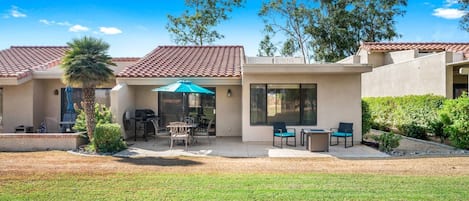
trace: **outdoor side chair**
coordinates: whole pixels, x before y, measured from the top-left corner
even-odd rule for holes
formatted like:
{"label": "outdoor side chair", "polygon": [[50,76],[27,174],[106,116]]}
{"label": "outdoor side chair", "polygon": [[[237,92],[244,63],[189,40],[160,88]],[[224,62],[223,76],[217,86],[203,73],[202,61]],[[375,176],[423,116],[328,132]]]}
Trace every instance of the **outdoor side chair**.
{"label": "outdoor side chair", "polygon": [[[296,148],[296,129],[294,128],[286,128],[286,123],[284,122],[275,122],[271,125],[273,125],[273,146],[283,148],[283,139],[285,139],[286,143],[286,145],[291,146],[295,146]],[[276,146],[275,143],[275,137],[280,138],[280,146]],[[288,143],[288,139],[290,138],[294,138],[294,143],[293,145]]]}
{"label": "outdoor side chair", "polygon": [[159,127],[157,119],[152,119],[150,120],[153,125],[155,132],[155,140],[159,137],[164,136],[168,136],[169,138],[170,134],[170,131],[165,128],[163,128]]}
{"label": "outdoor side chair", "polygon": [[194,136],[207,136],[209,142],[209,146],[211,143],[209,133],[209,131],[213,123],[213,119],[211,119],[208,124],[207,127],[200,128],[198,129],[194,132]]}
{"label": "outdoor side chair", "polygon": [[185,150],[187,150],[188,145],[190,138],[190,129],[185,122],[179,122],[175,123],[171,123],[170,126],[170,141],[171,139],[170,145],[170,149],[172,149],[175,141],[179,141],[181,140],[185,142]]}
{"label": "outdoor side chair", "polygon": [[[344,138],[345,143],[344,147],[346,148],[354,146],[353,145],[353,123],[349,123],[341,122],[339,124],[339,128],[331,128],[332,132],[333,131],[330,136],[330,144],[331,146],[338,145],[339,143],[339,138]],[[351,137],[351,146],[347,146],[347,138]],[[336,137],[336,143],[334,144],[332,144],[332,137]]]}

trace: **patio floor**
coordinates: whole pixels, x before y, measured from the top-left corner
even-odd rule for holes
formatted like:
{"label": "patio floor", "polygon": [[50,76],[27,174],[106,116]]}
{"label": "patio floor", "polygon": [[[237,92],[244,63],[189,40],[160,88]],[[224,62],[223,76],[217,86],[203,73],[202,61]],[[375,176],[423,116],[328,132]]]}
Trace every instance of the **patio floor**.
{"label": "patio floor", "polygon": [[388,157],[390,156],[372,148],[357,143],[353,147],[345,149],[342,144],[330,147],[329,152],[310,152],[298,143],[296,147],[284,146],[283,148],[273,147],[271,142],[242,142],[241,137],[212,137],[210,145],[207,138],[199,138],[195,144],[189,146],[186,152],[183,145],[175,145],[171,151],[169,148],[169,138],[157,138],[151,137],[146,142],[141,139],[136,139],[138,141],[128,140],[129,148],[114,155],[124,157],[145,157],[152,156],[156,157],[167,156],[209,156],[232,157],[326,157],[349,158],[373,158]]}

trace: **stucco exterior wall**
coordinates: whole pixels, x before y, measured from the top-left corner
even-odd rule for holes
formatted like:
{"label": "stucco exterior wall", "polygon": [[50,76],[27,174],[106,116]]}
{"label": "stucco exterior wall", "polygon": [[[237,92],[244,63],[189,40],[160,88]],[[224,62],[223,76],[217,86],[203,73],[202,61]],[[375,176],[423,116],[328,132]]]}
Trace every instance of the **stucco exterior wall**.
{"label": "stucco exterior wall", "polygon": [[134,136],[133,129],[134,125],[133,124],[134,122],[129,120],[126,124],[129,127],[124,127],[124,122],[123,117],[125,112],[129,112],[129,117],[133,117],[135,109],[134,94],[134,90],[125,83],[122,83],[115,86],[111,91],[111,112],[113,115],[113,121],[121,125],[121,130],[123,134],[124,139]]}
{"label": "stucco exterior wall", "polygon": [[[241,86],[236,86],[233,85],[229,86],[216,86],[216,136],[241,136],[242,130],[241,121],[242,117],[241,106],[242,89]],[[232,92],[230,98],[226,95],[229,88]]]}
{"label": "stucco exterior wall", "polygon": [[21,85],[11,86],[3,86],[3,122],[3,133],[12,133],[15,131],[15,127],[19,125],[29,126],[33,126],[34,121],[33,112],[33,95],[34,85],[33,81],[29,81]]}
{"label": "stucco exterior wall", "polygon": [[416,50],[405,50],[403,51],[388,52],[384,54],[384,65],[385,65],[404,62],[409,61],[417,57],[418,55],[418,51]]}
{"label": "stucco exterior wall", "polygon": [[339,122],[353,122],[354,126],[354,141],[358,143],[361,139],[361,101],[360,74],[305,74],[301,75],[297,74],[286,74],[279,75],[265,75],[259,74],[243,75],[242,124],[243,141],[272,141],[272,126],[264,125],[250,125],[250,85],[254,83],[317,83],[317,102],[318,106],[317,117],[317,125],[289,126],[296,129],[298,143],[299,141],[299,133],[302,128],[318,128],[329,129],[338,127]]}
{"label": "stucco exterior wall", "polygon": [[362,97],[371,97],[394,96],[432,94],[439,95],[448,97],[452,97],[452,90],[447,90],[449,84],[452,83],[452,71],[447,73],[446,62],[446,53],[441,53],[420,57],[410,61],[373,68],[373,72],[362,73]]}
{"label": "stucco exterior wall", "polygon": [[374,52],[368,53],[368,52],[364,50],[360,50],[358,53],[358,54],[360,57],[360,63],[363,64],[368,64],[373,66],[374,67],[380,66],[384,65],[384,53],[378,52]]}

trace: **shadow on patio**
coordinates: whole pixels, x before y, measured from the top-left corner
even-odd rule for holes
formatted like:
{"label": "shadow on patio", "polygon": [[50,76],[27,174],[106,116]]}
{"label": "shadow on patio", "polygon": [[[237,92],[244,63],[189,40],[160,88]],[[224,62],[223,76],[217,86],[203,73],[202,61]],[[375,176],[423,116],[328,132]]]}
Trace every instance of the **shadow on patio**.
{"label": "shadow on patio", "polygon": [[120,157],[156,157],[179,156],[209,156],[232,157],[326,157],[349,158],[371,158],[390,157],[388,155],[369,147],[358,144],[350,148],[345,148],[339,145],[330,147],[329,152],[310,152],[298,143],[296,147],[285,146],[283,149],[272,146],[272,142],[242,142],[241,137],[217,137],[212,139],[211,145],[206,138],[197,139],[197,143],[190,146],[187,151],[184,151],[184,146],[178,145],[171,150],[169,148],[169,138],[149,138],[146,142],[141,139],[135,141],[131,140],[127,141],[130,145],[128,149],[114,155]]}

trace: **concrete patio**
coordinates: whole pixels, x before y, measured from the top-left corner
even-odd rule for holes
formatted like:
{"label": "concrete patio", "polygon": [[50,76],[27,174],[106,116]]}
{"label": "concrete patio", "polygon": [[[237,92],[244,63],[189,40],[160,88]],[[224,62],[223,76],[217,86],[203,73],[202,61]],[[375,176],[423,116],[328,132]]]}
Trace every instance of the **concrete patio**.
{"label": "concrete patio", "polygon": [[372,148],[357,143],[353,147],[345,149],[342,143],[337,146],[331,146],[328,152],[310,152],[298,143],[296,147],[284,146],[283,148],[273,147],[271,142],[242,142],[241,137],[212,137],[209,145],[207,137],[198,139],[196,144],[191,145],[186,152],[183,145],[178,145],[169,150],[169,138],[158,138],[150,137],[147,142],[140,138],[136,141],[128,140],[129,148],[114,155],[122,157],[146,157],[151,156],[155,157],[168,156],[209,156],[232,157],[326,157],[349,158],[377,158],[388,157],[390,156]]}

